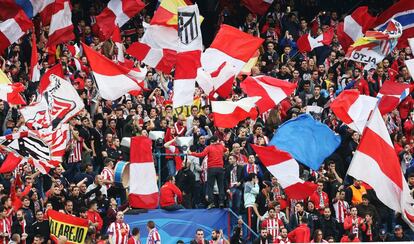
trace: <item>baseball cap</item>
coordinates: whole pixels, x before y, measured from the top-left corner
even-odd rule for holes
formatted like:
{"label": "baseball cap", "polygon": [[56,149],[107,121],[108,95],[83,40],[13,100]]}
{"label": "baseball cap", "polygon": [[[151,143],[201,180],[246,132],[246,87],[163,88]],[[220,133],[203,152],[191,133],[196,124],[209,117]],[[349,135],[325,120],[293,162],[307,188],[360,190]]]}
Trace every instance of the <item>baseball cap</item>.
{"label": "baseball cap", "polygon": [[396,225],[394,228],[394,230],[401,229],[402,229],[402,226],[400,225]]}

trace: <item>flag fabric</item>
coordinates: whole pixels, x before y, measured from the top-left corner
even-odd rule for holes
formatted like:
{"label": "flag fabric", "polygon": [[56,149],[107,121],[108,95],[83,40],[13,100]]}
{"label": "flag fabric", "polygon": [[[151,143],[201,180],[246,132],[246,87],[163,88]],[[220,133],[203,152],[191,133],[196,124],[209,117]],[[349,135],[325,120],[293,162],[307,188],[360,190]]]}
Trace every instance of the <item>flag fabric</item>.
{"label": "flag fabric", "polygon": [[50,238],[56,243],[60,242],[57,240],[62,236],[66,237],[67,241],[66,243],[71,244],[81,244],[85,242],[89,227],[88,219],[79,218],[72,215],[66,214],[52,209],[48,209],[46,213],[48,217],[50,232]]}
{"label": "flag fabric", "polygon": [[242,0],[242,4],[253,13],[256,14],[263,16],[265,15],[272,4],[274,0]]}
{"label": "flag fabric", "polygon": [[363,37],[365,33],[373,24],[376,20],[376,18],[372,16],[368,13],[368,6],[361,6],[356,9],[351,15],[347,15],[344,19],[344,22],[342,22],[338,25],[337,36],[338,34],[338,39],[342,47],[346,52],[351,45],[359,38]]}
{"label": "flag fabric", "polygon": [[72,15],[70,1],[68,0],[55,0],[53,7],[53,14],[51,20],[48,37],[49,35],[47,46],[54,48],[57,44],[69,41],[75,39],[74,31],[74,27],[72,21]]}
{"label": "flag fabric", "polygon": [[287,152],[295,158],[296,160],[314,170],[318,170],[323,161],[335,151],[339,146],[341,142],[340,136],[336,134],[326,125],[314,120],[312,116],[308,114],[303,114],[282,124],[277,130],[269,144],[275,146],[279,149]]}
{"label": "flag fabric", "polygon": [[145,69],[138,71],[124,67],[124,66],[117,64],[108,59],[108,58],[97,52],[88,46],[82,43],[83,50],[87,58],[96,81],[98,88],[100,94],[102,98],[109,100],[115,100],[129,92],[142,91],[142,87],[144,86],[143,81],[145,79],[146,71]]}
{"label": "flag fabric", "polygon": [[299,37],[297,41],[297,45],[299,50],[301,53],[305,52],[309,52],[313,50],[314,48],[324,46],[324,45],[328,46],[331,44],[334,34],[333,29],[329,29],[329,30],[315,38],[314,38],[309,34],[305,34]]}
{"label": "flag fabric", "polygon": [[30,66],[30,70],[29,77],[31,81],[35,82],[40,80],[40,72],[39,59],[37,47],[36,42],[36,36],[34,32],[32,32],[31,42],[32,44],[31,59]]}
{"label": "flag fabric", "polygon": [[69,122],[69,120],[84,108],[84,103],[71,83],[53,74],[49,76],[50,81],[49,85],[42,95],[39,102],[36,102],[28,106],[23,107],[20,111],[26,121],[26,126],[31,129],[36,130],[44,129],[50,131],[55,130],[60,124]]}
{"label": "flag fabric", "polygon": [[160,48],[154,48],[147,44],[139,42],[134,42],[127,48],[126,52],[149,66],[168,74],[172,69],[175,64],[177,58],[177,54],[175,50],[166,49]]}
{"label": "flag fabric", "polygon": [[236,126],[239,122],[247,118],[255,119],[257,116],[256,103],[261,97],[246,97],[235,102],[231,101],[211,101],[212,111],[213,112],[214,124],[217,127],[228,128],[232,128]]}
{"label": "flag fabric", "polygon": [[47,70],[46,71],[41,78],[39,83],[38,90],[40,94],[44,94],[42,93],[47,89],[50,84],[51,80],[51,76],[52,74],[62,78],[64,76],[63,72],[63,68],[61,64],[59,63],[55,65]]}
{"label": "flag fabric", "polygon": [[289,199],[293,199],[300,200],[305,199],[309,196],[316,190],[317,186],[316,184],[310,182],[304,181],[299,177],[300,172],[298,163],[289,153],[279,150],[274,146],[259,146],[252,144],[251,145],[254,151],[255,151],[261,162],[269,171],[274,177],[276,177],[283,188]]}
{"label": "flag fabric", "polygon": [[124,46],[122,41],[121,34],[120,30],[118,26],[115,26],[115,28],[113,31],[112,35],[112,39],[114,42],[117,48],[117,54],[116,59],[119,63],[123,63],[125,62],[124,53]]}
{"label": "flag fabric", "polygon": [[379,101],[378,107],[382,115],[391,112],[397,107],[399,103],[407,97],[411,92],[413,88],[410,84],[399,83],[392,81],[386,81],[381,88],[377,96],[377,98],[381,99]]}
{"label": "flag fabric", "polygon": [[8,153],[5,159],[0,167],[0,173],[6,173],[14,171],[17,167],[22,161],[22,158],[14,153]]}
{"label": "flag fabric", "polygon": [[378,99],[376,98],[364,95],[360,95],[359,90],[343,90],[335,99],[330,105],[331,109],[338,118],[346,124],[352,129],[359,132],[361,135],[366,125],[369,116],[374,109],[378,102]]}
{"label": "flag fabric", "polygon": [[409,59],[411,60],[405,60],[405,64],[412,78],[414,79],[414,59]]}
{"label": "flag fabric", "polygon": [[408,38],[409,47],[413,50],[414,50],[414,38]]}
{"label": "flag fabric", "polygon": [[347,51],[346,56],[347,59],[367,64],[368,63],[374,66],[383,60],[385,56],[389,54],[393,51],[397,44],[398,39],[402,33],[402,27],[400,23],[393,20],[387,23],[387,28],[383,31],[367,31],[364,37],[357,39],[350,47]]}
{"label": "flag fabric", "polygon": [[186,105],[192,105],[195,89],[195,82],[197,75],[197,69],[201,66],[200,61],[202,50],[202,36],[200,27],[201,21],[199,10],[197,5],[191,5],[189,6],[178,7],[178,33],[180,40],[178,47],[177,58],[174,80],[174,85],[173,89],[174,93],[173,99],[173,107],[178,107]]}
{"label": "flag fabric", "polygon": [[357,179],[365,182],[373,188],[378,198],[388,207],[397,212],[402,213],[402,217],[413,230],[414,228],[414,209],[411,207],[414,202],[411,196],[410,191],[401,168],[400,161],[395,151],[394,147],[383,119],[378,109],[375,109],[372,114],[368,122],[357,149],[354,154],[347,173]]}
{"label": "flag fabric", "polygon": [[231,63],[225,62],[215,71],[210,73],[206,72],[202,69],[198,69],[197,74],[197,82],[206,94],[209,94],[210,99],[215,100],[219,96],[225,99],[230,97],[233,89],[233,85],[235,77],[236,72],[235,68]]}
{"label": "flag fabric", "polygon": [[152,141],[148,138],[144,136],[136,136],[131,138],[130,151],[130,180],[129,203],[132,208],[154,209],[158,206],[159,196],[159,191],[157,183],[155,168],[152,153]]}
{"label": "flag fabric", "polygon": [[201,57],[201,63],[204,70],[211,73],[215,71],[225,62],[227,62],[235,67],[236,75],[240,72],[243,67],[255,53],[264,40],[253,36],[243,32],[238,29],[228,25],[222,24],[217,34],[210,47],[205,50]]}
{"label": "flag fabric", "polygon": [[127,52],[151,67],[156,68],[166,73],[170,73],[176,61],[176,56],[179,44],[178,27],[178,7],[187,6],[187,3],[183,0],[163,0],[155,12],[150,24],[146,29],[141,41],[137,44],[133,44],[131,48],[129,48]]}
{"label": "flag fabric", "polygon": [[110,0],[106,8],[96,17],[96,24],[98,27],[100,34],[104,39],[108,39],[113,33],[117,26],[121,27],[142,10],[146,5],[140,0]]}
{"label": "flag fabric", "polygon": [[20,93],[24,91],[25,90],[25,86],[21,83],[17,82],[19,83],[7,84],[0,84],[0,99],[8,102],[9,104],[14,105],[26,105],[26,103],[24,99]]}
{"label": "flag fabric", "polygon": [[19,9],[14,17],[9,18],[4,21],[0,23],[0,53],[2,53],[7,47],[16,42],[31,28],[33,27],[32,21],[27,17],[23,10]]}
{"label": "flag fabric", "polygon": [[267,76],[257,76],[255,77],[247,77],[240,85],[243,91],[249,96],[260,96],[261,98],[256,104],[259,110],[259,113],[263,113],[273,108],[278,104],[284,99],[289,96],[294,92],[296,88],[296,84],[295,84],[275,78]]}
{"label": "flag fabric", "polygon": [[23,132],[20,132],[1,137],[0,138],[0,148],[7,152],[12,153],[19,156],[22,160],[22,162],[28,162],[32,164],[44,174],[46,174],[50,169],[55,167],[59,165],[59,161],[51,160],[51,154],[49,145],[39,137],[39,134],[35,131],[27,131]]}
{"label": "flag fabric", "polygon": [[401,24],[403,32],[401,36],[398,41],[398,48],[407,47],[408,43],[407,39],[414,36],[414,1],[408,0],[401,0],[396,3],[387,9],[378,16],[374,25],[375,29],[381,31],[385,30],[387,28],[387,24],[393,19]]}
{"label": "flag fabric", "polygon": [[[54,0],[15,0],[14,2],[24,11],[28,18],[32,18],[36,16],[39,13],[41,13],[51,6],[54,2]],[[44,25],[48,25],[50,23],[43,23]]]}

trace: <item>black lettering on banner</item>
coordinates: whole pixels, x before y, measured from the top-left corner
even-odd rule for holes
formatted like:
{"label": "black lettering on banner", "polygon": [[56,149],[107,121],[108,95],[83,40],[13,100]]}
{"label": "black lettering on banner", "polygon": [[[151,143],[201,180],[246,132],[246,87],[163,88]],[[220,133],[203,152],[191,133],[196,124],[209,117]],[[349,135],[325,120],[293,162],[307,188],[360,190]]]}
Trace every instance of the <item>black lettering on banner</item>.
{"label": "black lettering on banner", "polygon": [[84,228],[78,228],[78,230],[76,232],[76,241],[80,243],[81,241],[82,243],[82,239],[84,235]]}
{"label": "black lettering on banner", "polygon": [[74,229],[77,227],[71,226],[70,225],[69,235],[67,237],[69,241],[75,241],[76,236],[74,234]]}

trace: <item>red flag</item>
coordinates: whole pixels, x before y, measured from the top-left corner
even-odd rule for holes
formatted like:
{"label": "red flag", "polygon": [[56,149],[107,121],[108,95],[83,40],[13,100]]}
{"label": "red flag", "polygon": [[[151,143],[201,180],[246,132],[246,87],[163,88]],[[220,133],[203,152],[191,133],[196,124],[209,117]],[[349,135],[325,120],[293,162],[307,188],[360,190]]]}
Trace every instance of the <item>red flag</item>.
{"label": "red flag", "polygon": [[[20,39],[26,32],[28,30],[33,26],[32,22],[26,15],[24,11],[20,9],[14,17],[6,19],[6,20],[0,23],[0,53],[2,53],[6,48]],[[1,8],[4,9],[3,5]]]}
{"label": "red flag", "polygon": [[50,84],[50,76],[53,74],[57,76],[62,78],[64,76],[63,71],[62,65],[59,63],[52,67],[47,70],[41,78],[40,81],[38,88],[39,93],[42,94]]}
{"label": "red flag", "polygon": [[0,173],[6,173],[11,172],[15,169],[16,169],[19,164],[22,160],[22,158],[18,156],[13,153],[8,153],[6,158],[3,162],[0,168]]}
{"label": "red flag", "polygon": [[391,112],[397,107],[399,103],[407,97],[411,92],[413,88],[413,86],[409,84],[398,83],[393,81],[386,81],[381,88],[377,96],[380,100],[378,107],[382,115]]}
{"label": "red flag", "polygon": [[414,210],[412,206],[414,202],[400,165],[400,161],[396,153],[384,121],[378,109],[375,109],[371,117],[368,122],[357,149],[354,154],[349,168],[347,173],[356,179],[361,180],[369,184],[374,190],[378,199],[384,203],[388,207],[402,214],[402,217],[409,226],[414,230]]}
{"label": "red flag", "polygon": [[359,38],[363,36],[368,29],[371,28],[372,24],[375,22],[376,18],[372,16],[368,13],[368,6],[361,6],[356,9],[352,14],[345,17],[343,22],[339,23],[337,31],[338,39],[342,47],[346,52],[351,45]]}
{"label": "red flag", "polygon": [[352,90],[346,90],[341,92],[340,94],[330,105],[331,110],[335,113],[335,115],[352,129],[361,133],[362,133],[367,121],[369,116],[375,107],[379,99],[364,95],[360,95],[359,91],[355,89]]}
{"label": "red flag", "polygon": [[265,165],[271,174],[276,177],[290,199],[299,199],[297,200],[305,199],[313,193],[316,189],[317,185],[313,183],[304,181],[299,177],[299,165],[296,160],[292,158],[290,154],[284,151],[279,150],[274,146],[269,146],[265,147],[252,144],[251,146],[257,154],[263,165]]}
{"label": "red flag", "polygon": [[333,33],[333,29],[329,29],[329,30],[315,38],[314,38],[309,34],[305,34],[299,37],[298,41],[297,39],[297,44],[298,48],[301,53],[305,52],[309,52],[313,50],[314,48],[319,47],[325,45],[330,45],[332,41],[334,32]]}
{"label": "red flag", "polygon": [[214,123],[216,127],[228,128],[232,128],[236,126],[239,122],[247,118],[255,119],[257,116],[256,103],[261,97],[248,97],[240,100],[236,102],[228,101],[213,101],[211,102],[214,119]]}
{"label": "red flag", "polygon": [[40,71],[38,61],[38,54],[36,42],[36,36],[34,32],[32,32],[32,48],[31,57],[30,70],[29,77],[31,81],[35,82],[40,80]]}
{"label": "red flag", "polygon": [[106,8],[96,17],[96,24],[103,39],[108,39],[113,33],[117,26],[121,27],[128,21],[140,12],[146,5],[140,0],[110,0]]}
{"label": "red flag", "polygon": [[51,22],[49,32],[49,37],[47,45],[54,48],[57,44],[69,41],[75,39],[75,36],[73,32],[74,28],[72,21],[72,15],[70,1],[66,0],[56,0],[54,4],[54,10],[53,14],[51,18]]}
{"label": "red flag", "polygon": [[252,13],[261,15],[261,16],[265,15],[272,4],[274,0],[242,0],[242,4],[252,12]]}
{"label": "red flag", "polygon": [[267,76],[257,76],[255,77],[249,77],[244,80],[240,85],[244,92],[250,97],[255,96],[260,96],[261,98],[256,104],[258,108],[260,113],[263,113],[274,107],[278,104],[284,99],[292,94],[296,88],[296,85],[292,83]]}
{"label": "red flag", "polygon": [[159,197],[159,193],[152,152],[152,141],[148,138],[144,136],[131,137],[130,152],[130,187],[129,198],[130,206],[134,208],[155,209],[158,205]]}
{"label": "red flag", "polygon": [[145,78],[146,73],[146,69],[138,71],[134,69],[130,69],[123,66],[115,63],[111,60],[99,53],[95,51],[88,46],[82,43],[83,50],[88,59],[89,63],[98,86],[99,92],[102,98],[109,100],[115,100],[127,93],[131,91],[141,91],[143,86],[143,81]]}

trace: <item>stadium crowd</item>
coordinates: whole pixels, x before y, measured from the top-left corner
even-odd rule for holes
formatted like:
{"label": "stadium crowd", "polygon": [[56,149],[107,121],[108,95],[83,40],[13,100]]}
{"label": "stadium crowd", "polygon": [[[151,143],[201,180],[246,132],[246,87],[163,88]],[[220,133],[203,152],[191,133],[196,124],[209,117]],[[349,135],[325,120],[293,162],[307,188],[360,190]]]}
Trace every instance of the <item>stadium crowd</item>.
{"label": "stadium crowd", "polygon": [[[213,241],[205,240],[203,230],[197,230],[193,243],[245,243],[256,238],[243,227],[244,222],[260,235],[253,243],[409,241],[414,239],[414,234],[400,216],[380,202],[370,186],[345,174],[359,142],[360,133],[352,130],[336,118],[328,106],[343,89],[358,89],[362,95],[376,96],[385,80],[414,83],[403,61],[414,57],[410,47],[395,50],[379,64],[375,70],[363,71],[363,64],[346,60],[336,35],[330,46],[319,47],[308,53],[298,53],[296,41],[301,34],[310,33],[310,23],[315,16],[320,23],[320,32],[331,27],[336,28],[342,16],[352,11],[342,5],[326,7],[317,1],[276,0],[265,16],[257,16],[251,13],[237,1],[222,1],[218,6],[220,13],[209,31],[215,33],[221,23],[233,25],[248,33],[265,39],[257,63],[251,70],[251,76],[264,74],[297,84],[296,91],[278,105],[255,120],[247,119],[232,129],[216,128],[214,124],[209,97],[200,88],[196,88],[194,106],[173,109],[171,102],[174,74],[165,74],[149,67],[145,80],[146,91],[136,96],[128,94],[115,101],[101,100],[86,57],[81,57],[81,69],[77,68],[72,53],[65,44],[60,45],[57,61],[63,65],[65,79],[70,80],[84,102],[86,108],[70,121],[70,138],[64,162],[45,176],[29,164],[20,165],[17,171],[0,175],[0,243],[50,243],[47,209],[52,209],[89,220],[88,243],[139,243],[139,229],[129,229],[123,218],[129,208],[125,189],[114,182],[114,169],[119,160],[129,160],[129,151],[120,145],[123,138],[139,135],[148,136],[151,131],[165,131],[164,140],[154,140],[154,153],[181,153],[181,156],[162,156],[160,162],[154,157],[155,167],[160,170],[160,207],[167,210],[203,208],[230,208],[239,218],[232,218],[232,235],[228,239],[218,229],[212,232]],[[317,190],[307,199],[300,201],[289,199],[275,176],[271,175],[261,163],[250,145],[267,145],[278,126],[284,122],[305,112],[308,105],[323,107],[322,113],[313,113],[314,118],[326,124],[343,138],[341,146],[327,159],[317,172],[300,165],[301,179],[317,183]],[[31,49],[38,48],[42,74],[53,65],[46,49],[48,26],[36,27],[37,47],[31,47],[30,35],[26,35],[16,44],[11,45],[0,58],[1,68],[13,82],[22,82],[27,88],[24,94],[28,102],[37,96],[37,82],[31,82],[28,77]],[[414,100],[410,94],[392,113],[383,116],[410,188],[414,189],[413,154],[414,150]],[[103,41],[94,33],[95,16],[106,6],[102,0],[71,1],[76,38],[111,59],[116,56],[117,48],[111,39]],[[145,31],[144,22],[150,22],[157,1],[151,1],[143,11],[122,27],[122,37],[125,48],[142,37]],[[0,131],[2,136],[19,131],[24,122],[16,107],[0,101]],[[239,84],[248,74],[241,74],[235,80],[231,97],[234,102],[245,96]],[[193,136],[193,145],[187,150],[176,146],[176,139],[182,136]],[[149,221],[150,236],[147,243],[157,243],[158,236],[154,222]],[[183,163],[182,169],[176,170],[177,160]]]}

